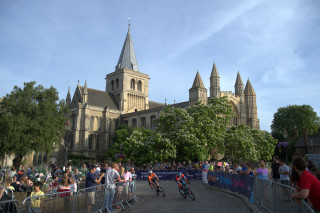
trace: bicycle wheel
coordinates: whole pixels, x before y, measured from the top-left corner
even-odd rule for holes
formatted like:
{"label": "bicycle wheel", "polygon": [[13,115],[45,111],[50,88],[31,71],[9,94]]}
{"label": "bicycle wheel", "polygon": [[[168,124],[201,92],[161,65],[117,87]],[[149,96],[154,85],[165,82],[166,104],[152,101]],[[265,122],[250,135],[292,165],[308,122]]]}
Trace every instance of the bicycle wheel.
{"label": "bicycle wheel", "polygon": [[183,198],[186,198],[187,196],[182,188],[178,187],[178,189],[180,193]]}
{"label": "bicycle wheel", "polygon": [[192,190],[188,188],[187,191],[190,198],[194,201],[195,199],[195,197],[192,191],[190,191]]}
{"label": "bicycle wheel", "polygon": [[156,186],[155,190],[156,188],[156,195],[160,196],[159,195],[160,190],[160,186]]}
{"label": "bicycle wheel", "polygon": [[164,198],[166,196],[164,191],[161,187],[160,185],[159,187],[159,191]]}

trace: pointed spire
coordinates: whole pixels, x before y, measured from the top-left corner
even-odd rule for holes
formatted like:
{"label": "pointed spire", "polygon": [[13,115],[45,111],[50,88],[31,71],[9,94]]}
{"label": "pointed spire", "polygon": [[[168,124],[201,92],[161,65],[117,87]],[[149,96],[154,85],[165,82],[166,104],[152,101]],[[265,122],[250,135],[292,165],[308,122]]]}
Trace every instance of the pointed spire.
{"label": "pointed spire", "polygon": [[70,91],[70,86],[69,86],[67,95],[66,100],[67,102],[69,100],[70,102],[71,98]]}
{"label": "pointed spire", "polygon": [[119,58],[118,62],[115,68],[116,71],[120,69],[126,68],[127,69],[137,71],[139,70],[137,63],[137,62],[134,49],[130,31],[130,19],[129,21],[128,32],[122,49],[121,54]]}
{"label": "pointed spire", "polygon": [[217,70],[215,63],[216,62],[214,62],[211,74],[210,78],[220,78],[220,77]]}
{"label": "pointed spire", "polygon": [[238,71],[236,80],[235,85],[236,86],[243,86],[243,84],[239,71]]}
{"label": "pointed spire", "polygon": [[86,95],[88,94],[87,85],[87,81],[85,80],[84,90],[83,94]]}
{"label": "pointed spire", "polygon": [[256,94],[251,84],[249,78],[246,84],[245,91],[244,90],[245,95],[250,96],[256,96]]}
{"label": "pointed spire", "polygon": [[198,71],[197,72],[196,77],[195,77],[192,88],[205,88],[202,80],[200,75]]}

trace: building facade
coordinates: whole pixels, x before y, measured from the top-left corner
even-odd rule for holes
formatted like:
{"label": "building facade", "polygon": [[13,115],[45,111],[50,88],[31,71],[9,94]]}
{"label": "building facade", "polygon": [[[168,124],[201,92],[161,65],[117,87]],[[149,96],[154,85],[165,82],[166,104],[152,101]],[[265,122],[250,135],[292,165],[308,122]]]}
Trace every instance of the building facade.
{"label": "building facade", "polygon": [[[91,158],[103,155],[108,148],[112,143],[112,136],[115,131],[116,127],[123,124],[132,127],[146,128],[151,129],[155,128],[155,121],[159,116],[166,104],[154,102],[149,100],[149,75],[141,72],[137,63],[129,26],[128,32],[118,61],[113,72],[106,75],[106,89],[103,91],[88,88],[86,81],[83,87],[78,84],[71,99],[70,88],[67,95],[66,102],[69,106],[71,112],[67,115],[70,122],[66,130],[66,143],[71,153],[84,155]],[[189,100],[185,102],[172,104],[175,107],[186,108],[198,102],[207,104],[209,99],[226,96],[231,104],[236,116],[230,122],[229,126],[236,126],[242,124],[246,125],[254,129],[260,129],[259,119],[257,115],[256,94],[249,80],[247,81],[245,89],[239,71],[235,83],[235,93],[228,91],[220,91],[220,77],[215,64],[213,64],[210,79],[210,96],[207,95],[207,90],[204,85],[199,72],[197,72],[193,83],[189,91]]]}

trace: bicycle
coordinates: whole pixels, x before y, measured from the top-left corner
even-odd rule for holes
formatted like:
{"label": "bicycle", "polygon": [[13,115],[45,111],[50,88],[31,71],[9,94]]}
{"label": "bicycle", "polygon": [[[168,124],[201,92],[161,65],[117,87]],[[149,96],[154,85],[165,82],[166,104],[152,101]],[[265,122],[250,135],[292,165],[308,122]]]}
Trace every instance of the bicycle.
{"label": "bicycle", "polygon": [[159,184],[160,180],[159,182],[155,181],[152,182],[153,186],[153,187],[156,191],[156,195],[160,196],[159,195],[161,194],[164,198],[166,196],[164,191],[160,185]]}
{"label": "bicycle", "polygon": [[181,180],[182,185],[183,183],[182,188],[179,186],[178,187],[180,193],[182,197],[186,199],[188,195],[194,202],[195,198],[195,197],[193,193],[190,188],[188,188],[185,180]]}

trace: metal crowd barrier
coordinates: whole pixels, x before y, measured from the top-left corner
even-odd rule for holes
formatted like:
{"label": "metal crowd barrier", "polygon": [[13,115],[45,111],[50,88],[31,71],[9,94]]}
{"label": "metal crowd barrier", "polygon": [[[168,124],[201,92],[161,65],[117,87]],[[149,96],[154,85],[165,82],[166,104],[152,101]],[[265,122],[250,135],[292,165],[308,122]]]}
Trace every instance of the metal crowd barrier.
{"label": "metal crowd barrier", "polygon": [[287,185],[280,184],[280,183],[268,180],[263,180],[256,178],[255,179],[253,191],[253,198],[256,204],[257,204],[255,208],[257,212],[263,209],[268,212],[274,213],[281,212],[304,213],[314,213],[313,209],[302,199],[301,204],[297,204],[296,202],[291,200],[291,195],[294,191],[294,189]]}
{"label": "metal crowd barrier", "polygon": [[[35,213],[40,212],[44,213],[57,212],[65,213],[84,212],[86,209],[88,204],[92,202],[92,193],[93,191],[94,201],[91,207],[91,212],[105,212],[106,208],[106,192],[108,189],[108,185],[104,184],[88,188],[81,189],[76,192],[64,192],[52,193],[40,196],[28,197],[24,199],[21,206],[17,200],[9,200],[0,202],[0,212],[15,212],[28,213],[30,212]],[[138,198],[136,196],[136,185],[135,181],[128,182],[124,182],[116,183],[115,193],[112,206],[119,206],[123,209],[130,208],[133,202],[138,202]],[[9,195],[10,198],[13,198],[13,193],[11,190],[11,196]]]}

